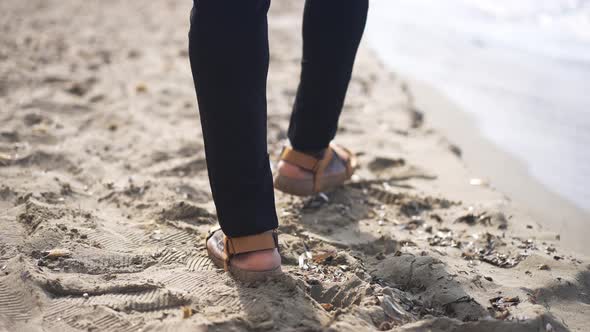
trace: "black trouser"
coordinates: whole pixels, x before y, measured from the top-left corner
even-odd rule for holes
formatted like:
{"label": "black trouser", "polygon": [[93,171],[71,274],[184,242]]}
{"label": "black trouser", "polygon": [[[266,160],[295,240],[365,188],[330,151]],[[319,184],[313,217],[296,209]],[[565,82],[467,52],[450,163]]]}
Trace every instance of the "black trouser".
{"label": "black trouser", "polygon": [[[189,37],[190,60],[199,108],[210,182],[220,224],[225,234],[231,237],[257,234],[277,227],[272,178],[267,150],[266,84],[269,58],[267,15],[271,0],[194,0]],[[324,149],[334,137],[351,74],[356,53],[366,22],[368,0],[306,0],[303,24],[303,55],[301,77],[288,131],[290,142],[296,150],[315,151]]]}

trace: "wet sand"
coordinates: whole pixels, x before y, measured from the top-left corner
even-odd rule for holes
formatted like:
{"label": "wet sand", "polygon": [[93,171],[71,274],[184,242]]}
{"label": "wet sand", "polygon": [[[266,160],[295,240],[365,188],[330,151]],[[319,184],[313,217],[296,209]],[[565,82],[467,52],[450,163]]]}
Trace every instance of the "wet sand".
{"label": "wet sand", "polygon": [[[285,273],[282,278],[260,285],[242,285],[212,266],[206,255],[203,238],[216,221],[207,179],[200,128],[186,51],[189,3],[175,0],[150,3],[135,1],[10,1],[0,2],[0,125],[0,330],[15,331],[178,331],[301,330],[363,331],[380,330],[411,331],[584,331],[590,316],[590,275],[588,257],[565,249],[554,231],[544,228],[508,198],[487,185],[470,185],[472,173],[466,168],[456,146],[434,128],[408,82],[387,71],[364,45],[360,51],[337,140],[357,152],[362,165],[351,182],[336,191],[307,199],[276,193],[281,249]],[[269,152],[275,157],[286,142],[286,129],[299,73],[301,4],[297,2],[274,2],[270,14],[271,61],[268,89],[269,119]]]}

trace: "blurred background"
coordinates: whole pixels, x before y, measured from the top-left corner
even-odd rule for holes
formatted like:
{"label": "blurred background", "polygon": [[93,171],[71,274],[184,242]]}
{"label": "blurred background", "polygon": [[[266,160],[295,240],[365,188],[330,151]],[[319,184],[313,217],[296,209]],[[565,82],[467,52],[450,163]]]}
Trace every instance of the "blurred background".
{"label": "blurred background", "polygon": [[[537,181],[587,214],[590,209],[590,1],[581,0],[372,0],[366,38],[384,63],[397,72],[427,83],[439,90],[471,118],[478,132],[496,148],[512,156]],[[515,188],[519,186],[518,179],[491,179],[502,189],[502,181]],[[465,159],[477,158],[480,164],[486,164],[486,157],[466,155]],[[511,165],[495,164],[494,168],[512,168]],[[502,170],[496,170],[498,177],[502,177]],[[454,142],[463,147],[467,142]],[[453,124],[446,124],[450,128],[455,128]]]}

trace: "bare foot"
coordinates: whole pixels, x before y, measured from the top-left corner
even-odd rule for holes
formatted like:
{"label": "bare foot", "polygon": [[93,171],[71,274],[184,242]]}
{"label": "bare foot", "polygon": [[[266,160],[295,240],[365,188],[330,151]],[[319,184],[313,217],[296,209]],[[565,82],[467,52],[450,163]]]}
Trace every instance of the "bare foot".
{"label": "bare foot", "polygon": [[282,175],[290,178],[301,179],[310,179],[314,176],[312,173],[301,168],[297,166],[282,160],[279,160],[277,167],[277,171]]}
{"label": "bare foot", "polygon": [[240,269],[251,271],[265,271],[273,269],[281,265],[281,258],[279,254],[277,248],[271,249],[236,255],[232,259],[231,264],[236,267]]}
{"label": "bare foot", "polygon": [[[281,265],[281,257],[276,248],[272,249],[264,250],[241,254],[236,255],[232,257],[230,264],[235,267],[243,270],[252,271],[264,271],[271,270]],[[223,233],[219,231],[207,241],[207,246],[213,253],[216,257],[223,257]]]}

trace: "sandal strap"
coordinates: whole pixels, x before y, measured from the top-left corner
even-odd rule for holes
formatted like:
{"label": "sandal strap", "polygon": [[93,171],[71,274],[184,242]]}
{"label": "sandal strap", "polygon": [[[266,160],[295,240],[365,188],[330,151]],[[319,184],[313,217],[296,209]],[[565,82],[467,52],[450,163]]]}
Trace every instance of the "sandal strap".
{"label": "sandal strap", "polygon": [[229,265],[229,261],[234,255],[239,254],[270,249],[279,248],[278,237],[277,229],[258,234],[239,237],[233,237],[231,238],[224,235],[224,268],[227,272]]}
{"label": "sandal strap", "polygon": [[309,155],[302,152],[297,151],[290,147],[285,147],[282,152],[280,158],[282,160],[288,162],[306,170],[309,171],[315,172],[321,160]]}
{"label": "sandal strap", "polygon": [[333,143],[330,143],[329,147],[325,150],[324,155],[321,159],[316,158],[310,155],[297,151],[290,147],[285,147],[282,152],[280,158],[282,160],[288,162],[313,173],[313,191],[316,193],[321,191],[320,181],[321,177],[335,155],[337,155],[345,163],[347,178],[351,177],[357,164],[356,158],[352,152],[345,148]]}
{"label": "sandal strap", "polygon": [[320,181],[323,174],[326,169],[330,163],[334,156],[334,152],[332,149],[328,148],[324,153],[324,154],[323,158],[319,161],[317,168],[314,172],[313,175],[313,190],[316,194],[317,193],[321,191],[321,185]]}

